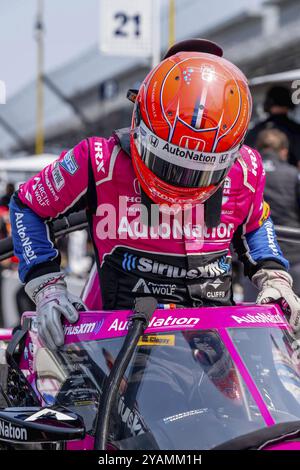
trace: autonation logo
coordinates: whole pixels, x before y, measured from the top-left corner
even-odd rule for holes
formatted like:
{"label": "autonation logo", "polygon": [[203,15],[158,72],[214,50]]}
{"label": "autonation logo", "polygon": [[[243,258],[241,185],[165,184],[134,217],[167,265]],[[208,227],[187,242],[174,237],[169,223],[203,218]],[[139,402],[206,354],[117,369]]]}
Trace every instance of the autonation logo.
{"label": "autonation logo", "polygon": [[9,422],[3,421],[5,420],[0,420],[0,437],[12,440],[19,441],[26,441],[28,437],[27,436],[27,431],[26,429],[19,426],[17,426]]}
{"label": "autonation logo", "polygon": [[6,102],[6,89],[5,82],[1,80],[0,81],[0,104],[5,104]]}
{"label": "autonation logo", "polygon": [[253,315],[249,314],[240,317],[232,315],[234,316],[230,317],[238,323],[238,324],[247,323],[272,323],[270,324],[284,323],[284,321],[280,314],[273,315],[267,314],[259,314],[261,313]]}

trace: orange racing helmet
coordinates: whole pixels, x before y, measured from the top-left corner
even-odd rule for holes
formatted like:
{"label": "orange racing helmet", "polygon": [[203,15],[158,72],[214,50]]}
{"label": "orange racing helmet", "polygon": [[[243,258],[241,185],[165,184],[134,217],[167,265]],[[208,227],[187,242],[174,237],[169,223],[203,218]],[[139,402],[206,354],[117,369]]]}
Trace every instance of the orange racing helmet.
{"label": "orange racing helmet", "polygon": [[169,56],[148,74],[140,88],[135,101],[130,137],[131,153],[136,174],[143,190],[155,203],[180,204],[192,204],[203,203],[217,191],[237,158],[249,124],[252,107],[252,101],[246,77],[237,67],[227,60],[213,53],[190,51],[181,51]]}

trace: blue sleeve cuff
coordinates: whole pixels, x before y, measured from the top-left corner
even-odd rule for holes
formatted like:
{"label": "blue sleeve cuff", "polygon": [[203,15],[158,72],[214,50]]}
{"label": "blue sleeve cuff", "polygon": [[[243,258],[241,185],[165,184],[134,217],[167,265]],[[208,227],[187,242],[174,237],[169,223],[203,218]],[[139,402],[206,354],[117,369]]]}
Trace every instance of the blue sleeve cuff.
{"label": "blue sleeve cuff", "polygon": [[51,239],[49,227],[46,222],[42,219],[30,209],[22,204],[18,205],[16,200],[16,196],[13,196],[10,203],[10,216],[14,249],[15,254],[19,260],[19,276],[21,281],[24,282],[27,274],[34,266],[53,260],[59,256],[58,252]]}
{"label": "blue sleeve cuff", "polygon": [[288,270],[289,268],[289,262],[284,256],[279,245],[277,240],[273,222],[270,217],[263,222],[263,223],[259,228],[249,233],[244,235],[247,248],[247,252],[248,256],[252,262],[257,263],[266,260],[273,260],[280,263],[282,265]]}

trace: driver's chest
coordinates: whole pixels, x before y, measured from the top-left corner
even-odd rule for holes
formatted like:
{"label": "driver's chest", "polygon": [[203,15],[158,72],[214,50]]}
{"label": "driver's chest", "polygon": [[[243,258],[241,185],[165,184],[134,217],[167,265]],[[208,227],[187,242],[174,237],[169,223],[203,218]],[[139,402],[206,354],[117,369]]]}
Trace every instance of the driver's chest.
{"label": "driver's chest", "polygon": [[204,220],[204,205],[199,205],[191,210],[180,211],[179,213],[162,213],[158,215],[152,210],[142,206],[139,186],[136,178],[127,179],[113,186],[106,187],[105,183],[101,188],[101,192],[98,196],[99,205],[93,220],[93,229],[95,240],[99,240],[99,250],[104,254],[111,251],[114,246],[126,246],[151,252],[179,254],[179,255],[228,251],[235,231],[246,219],[249,212],[249,202],[243,191],[232,187],[229,180],[226,184],[224,190],[220,222],[216,227],[206,227]]}

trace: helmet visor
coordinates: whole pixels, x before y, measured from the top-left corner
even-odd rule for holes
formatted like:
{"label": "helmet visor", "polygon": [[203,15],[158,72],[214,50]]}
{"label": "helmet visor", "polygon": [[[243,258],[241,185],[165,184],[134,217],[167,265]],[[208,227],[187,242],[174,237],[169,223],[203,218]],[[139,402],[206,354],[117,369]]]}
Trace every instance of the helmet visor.
{"label": "helmet visor", "polygon": [[[151,198],[151,192],[157,193],[157,189],[164,192],[164,188],[168,193],[166,196],[173,194],[172,199],[176,199],[176,192],[182,197],[185,193],[188,199],[198,199],[198,202],[203,202],[215,192],[222,183],[239,154],[240,145],[226,152],[218,153],[206,153],[197,150],[197,145],[194,146],[194,150],[188,148],[180,147],[158,137],[141,121],[138,127],[132,130],[133,150],[132,152],[135,166],[138,170],[138,176],[142,177],[141,173],[145,175],[143,186],[155,182],[159,183],[159,188],[144,188]],[[148,178],[152,174],[157,178]],[[188,138],[185,143],[188,145]],[[163,199],[168,200],[165,196]]]}

